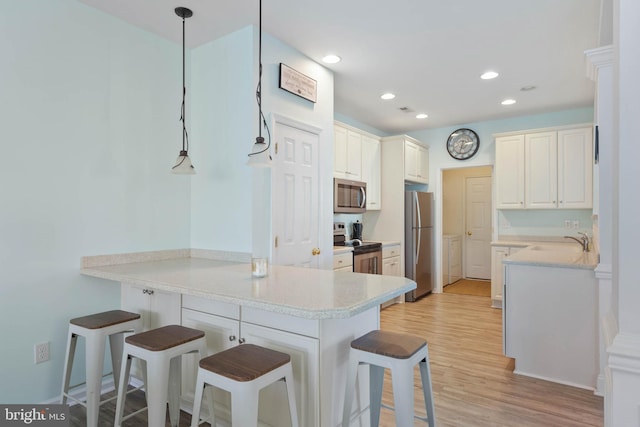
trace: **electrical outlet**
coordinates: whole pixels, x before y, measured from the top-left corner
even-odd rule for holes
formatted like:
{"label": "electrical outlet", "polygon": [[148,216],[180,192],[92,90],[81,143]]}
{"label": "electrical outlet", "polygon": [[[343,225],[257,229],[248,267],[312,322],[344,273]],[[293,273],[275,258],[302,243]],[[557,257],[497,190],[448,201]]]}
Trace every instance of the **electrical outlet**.
{"label": "electrical outlet", "polygon": [[575,230],[580,228],[580,224],[579,220],[575,220],[575,218],[572,222],[572,228]]}
{"label": "electrical outlet", "polygon": [[34,347],[34,363],[37,364],[45,362],[49,360],[50,356],[49,342],[43,342],[45,343],[36,344]]}
{"label": "electrical outlet", "polygon": [[571,220],[567,219],[565,220],[564,221],[564,228],[567,229],[567,230],[572,228]]}

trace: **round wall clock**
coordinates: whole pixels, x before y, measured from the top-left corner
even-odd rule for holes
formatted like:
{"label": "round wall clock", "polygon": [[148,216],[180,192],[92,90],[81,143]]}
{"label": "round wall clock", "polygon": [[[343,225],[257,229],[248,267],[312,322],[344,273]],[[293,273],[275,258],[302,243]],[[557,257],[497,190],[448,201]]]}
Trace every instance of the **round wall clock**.
{"label": "round wall clock", "polygon": [[478,151],[480,142],[477,134],[472,129],[461,128],[452,132],[447,141],[447,151],[455,160],[465,160],[474,156]]}

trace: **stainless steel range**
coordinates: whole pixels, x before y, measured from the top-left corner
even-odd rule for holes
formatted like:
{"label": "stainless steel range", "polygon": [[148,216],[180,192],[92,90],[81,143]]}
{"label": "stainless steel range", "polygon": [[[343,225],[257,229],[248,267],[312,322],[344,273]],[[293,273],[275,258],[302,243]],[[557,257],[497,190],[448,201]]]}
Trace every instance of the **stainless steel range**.
{"label": "stainless steel range", "polygon": [[363,241],[356,239],[346,240],[345,231],[345,224],[337,221],[334,225],[334,246],[353,246],[353,272],[373,274],[382,274],[382,244],[378,242]]}

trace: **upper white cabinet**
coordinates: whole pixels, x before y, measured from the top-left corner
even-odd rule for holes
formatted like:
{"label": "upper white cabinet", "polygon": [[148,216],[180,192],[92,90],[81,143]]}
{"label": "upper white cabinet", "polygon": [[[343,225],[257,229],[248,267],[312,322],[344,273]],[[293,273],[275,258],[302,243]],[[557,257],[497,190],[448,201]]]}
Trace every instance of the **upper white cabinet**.
{"label": "upper white cabinet", "polygon": [[592,130],[590,126],[571,129],[551,130],[514,135],[500,136],[496,138],[496,181],[497,209],[579,209],[592,207]]}
{"label": "upper white cabinet", "polygon": [[362,138],[360,134],[352,131],[340,126],[334,126],[334,176],[347,179],[358,180],[362,180]]}
{"label": "upper white cabinet", "polygon": [[379,138],[358,129],[336,122],[334,126],[334,177],[367,182],[367,210],[381,210],[381,147]]}
{"label": "upper white cabinet", "polygon": [[367,136],[362,136],[362,180],[367,183],[367,201],[366,199],[367,210],[381,210],[381,144],[380,140]]}
{"label": "upper white cabinet", "polygon": [[427,148],[416,142],[410,140],[406,137],[404,144],[405,181],[426,184],[428,183],[429,173],[429,157],[428,148]]}

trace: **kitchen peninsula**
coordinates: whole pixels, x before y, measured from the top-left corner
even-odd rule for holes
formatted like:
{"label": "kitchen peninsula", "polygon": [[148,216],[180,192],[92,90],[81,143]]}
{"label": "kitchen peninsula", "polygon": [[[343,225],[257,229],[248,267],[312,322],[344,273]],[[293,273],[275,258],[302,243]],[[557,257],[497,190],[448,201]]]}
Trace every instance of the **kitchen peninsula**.
{"label": "kitchen peninsula", "polygon": [[[185,249],[181,250],[83,257],[81,274],[122,283],[121,305],[123,309],[141,312],[146,329],[177,323],[206,331],[208,351],[213,353],[244,342],[253,343],[289,353],[293,361],[298,410],[302,426],[334,426],[340,423],[350,340],[379,327],[379,304],[416,288],[415,282],[402,277],[363,274],[271,265],[267,278],[252,278],[248,255],[222,253],[213,251]],[[260,419],[270,425],[287,425],[286,402],[275,384],[261,394]],[[191,411],[197,363],[193,358],[185,357],[183,361],[183,409]],[[368,426],[368,381],[360,381],[359,398],[352,415]],[[216,395],[216,407],[222,418],[229,418],[227,396]]]}

